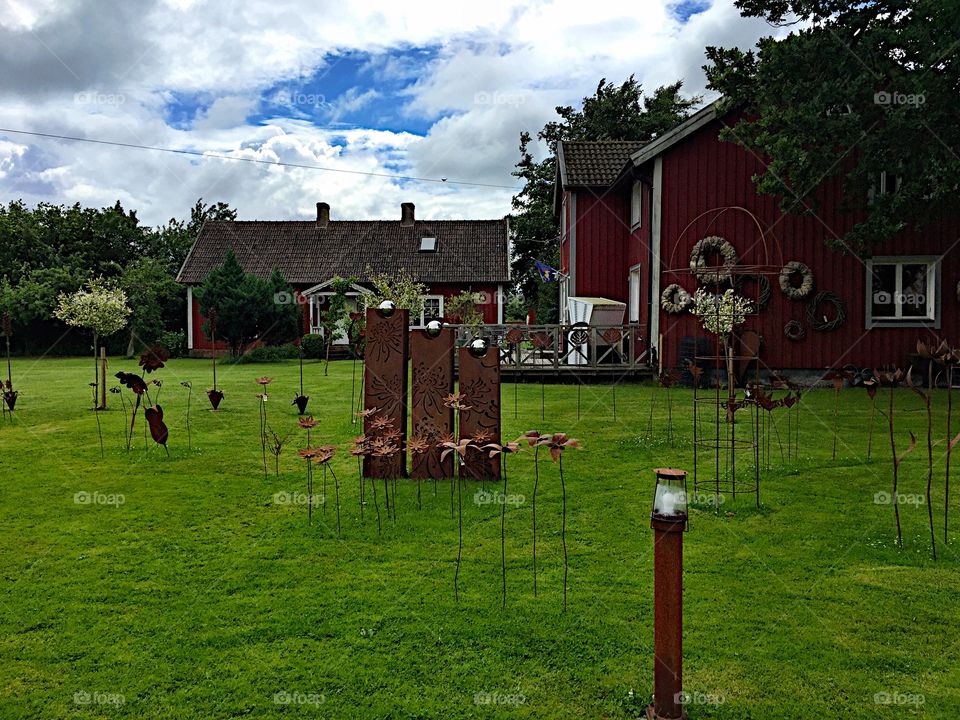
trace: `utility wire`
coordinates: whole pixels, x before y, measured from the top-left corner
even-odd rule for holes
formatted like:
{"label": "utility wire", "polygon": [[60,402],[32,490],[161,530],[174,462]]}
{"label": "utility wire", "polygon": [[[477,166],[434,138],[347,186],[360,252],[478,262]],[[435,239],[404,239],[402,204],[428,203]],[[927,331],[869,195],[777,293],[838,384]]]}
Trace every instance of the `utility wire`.
{"label": "utility wire", "polygon": [[242,157],[236,157],[213,153],[191,150],[168,148],[79,137],[4,128],[0,128],[0,133],[11,133],[30,136],[118,147],[157,151],[175,154],[270,165],[376,177],[453,185],[509,189],[518,190],[517,186],[465,181],[449,180],[445,178],[431,178],[345,169]]}

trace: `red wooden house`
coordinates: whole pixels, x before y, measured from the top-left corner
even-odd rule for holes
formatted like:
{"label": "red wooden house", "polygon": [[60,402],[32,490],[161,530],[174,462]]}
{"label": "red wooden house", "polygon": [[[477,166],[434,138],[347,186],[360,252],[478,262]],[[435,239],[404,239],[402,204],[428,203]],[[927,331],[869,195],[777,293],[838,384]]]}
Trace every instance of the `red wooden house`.
{"label": "red wooden house", "polygon": [[370,290],[369,272],[394,275],[403,268],[427,287],[424,312],[411,323],[419,327],[432,317],[444,318],[445,300],[465,290],[480,293],[484,299],[482,310],[485,323],[503,322],[505,285],[510,282],[508,251],[509,220],[417,220],[413,203],[402,203],[400,219],[367,221],[331,220],[328,203],[317,203],[317,221],[230,221],[205,223],[178,275],[178,281],[188,286],[187,347],[192,353],[208,353],[214,348],[201,329],[204,321],[192,291],[215,268],[221,267],[228,251],[232,249],[244,270],[265,279],[277,267],[296,291],[293,300],[303,306],[303,333],[320,332],[320,314],[330,294],[328,287],[334,277],[358,279],[347,300],[351,310],[358,308],[360,296]]}
{"label": "red wooden house", "polygon": [[[855,213],[841,211],[841,182],[828,179],[820,189],[820,201],[813,214],[782,214],[775,198],[757,193],[752,177],[765,169],[762,160],[737,144],[719,140],[719,131],[734,119],[719,117],[711,104],[674,129],[649,143],[617,142],[567,142],[559,144],[556,209],[561,219],[561,299],[585,295],[606,297],[628,303],[628,319],[645,325],[650,346],[658,347],[665,368],[681,364],[680,348],[692,345],[688,338],[707,336],[672,285],[691,295],[702,285],[709,287],[708,276],[723,259],[716,248],[736,254],[734,277],[740,293],[765,303],[743,326],[762,335],[761,363],[771,368],[818,369],[848,365],[863,367],[907,363],[918,339],[943,336],[957,341],[960,330],[960,251],[956,250],[960,229],[957,217],[936,218],[921,229],[910,228],[875,248],[872,258],[863,259],[827,249],[826,241],[842,237],[859,218]],[[898,178],[886,174],[876,179],[873,192],[896,192]],[[699,274],[691,269],[691,260],[699,241],[705,266]],[[803,264],[810,272],[784,273],[786,287],[781,287],[781,270],[793,262]],[[799,286],[806,275],[813,281],[808,294]]]}

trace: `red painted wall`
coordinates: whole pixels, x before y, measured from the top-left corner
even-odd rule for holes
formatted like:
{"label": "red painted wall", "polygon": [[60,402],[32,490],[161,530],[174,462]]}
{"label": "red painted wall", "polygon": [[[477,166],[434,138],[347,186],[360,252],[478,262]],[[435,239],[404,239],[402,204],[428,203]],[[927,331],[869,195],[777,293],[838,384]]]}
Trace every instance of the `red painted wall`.
{"label": "red painted wall", "polygon": [[[894,363],[905,365],[919,338],[931,338],[938,334],[957,341],[960,334],[957,321],[960,310],[955,289],[960,278],[960,250],[952,249],[960,236],[958,218],[940,218],[921,229],[906,231],[875,249],[875,255],[938,255],[945,252],[940,275],[941,330],[937,331],[924,328],[865,328],[866,268],[859,259],[828,250],[824,242],[831,237],[841,237],[858,219],[839,210],[840,182],[831,180],[822,187],[822,201],[814,216],[783,215],[777,208],[776,198],[757,194],[750,176],[763,170],[762,162],[737,145],[718,141],[719,122],[713,124],[667,151],[663,157],[662,262],[661,288],[675,281],[692,293],[698,285],[689,270],[690,250],[696,241],[708,235],[722,235],[734,245],[743,264],[778,268],[791,259],[808,264],[814,273],[815,291],[831,290],[846,302],[847,322],[833,332],[812,331],[806,318],[806,302],[789,300],[779,289],[777,274],[767,275],[773,287],[771,301],[759,315],[750,318],[743,327],[757,330],[765,339],[761,360],[772,368],[821,368],[851,364],[862,367]],[[691,314],[669,315],[660,311],[664,366],[675,366],[681,337],[706,334]],[[792,342],[783,338],[783,325],[792,318],[801,321],[808,332],[804,341]],[[746,207],[764,230],[764,239],[750,214],[739,211],[727,212],[715,220],[709,215],[685,229],[699,214],[724,206]]]}
{"label": "red painted wall", "polygon": [[577,192],[576,211],[576,279],[575,294],[579,296],[597,296],[627,302],[627,275],[630,231],[629,222],[629,196],[622,192],[611,190],[605,193],[581,190]]}

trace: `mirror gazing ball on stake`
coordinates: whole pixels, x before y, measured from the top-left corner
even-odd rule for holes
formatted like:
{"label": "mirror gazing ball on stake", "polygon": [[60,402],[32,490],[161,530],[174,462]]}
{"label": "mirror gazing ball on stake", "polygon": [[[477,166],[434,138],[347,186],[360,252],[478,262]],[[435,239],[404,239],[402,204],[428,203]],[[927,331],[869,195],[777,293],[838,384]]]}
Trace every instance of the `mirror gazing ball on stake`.
{"label": "mirror gazing ball on stake", "polygon": [[384,300],[379,304],[378,309],[383,317],[389,317],[395,312],[396,306],[394,302],[390,300]]}
{"label": "mirror gazing ball on stake", "polygon": [[426,331],[428,336],[435,338],[439,336],[442,330],[442,323],[438,320],[432,320],[426,324]]}
{"label": "mirror gazing ball on stake", "polygon": [[484,356],[486,354],[488,347],[487,341],[482,338],[477,338],[470,342],[469,349],[472,355],[479,358]]}

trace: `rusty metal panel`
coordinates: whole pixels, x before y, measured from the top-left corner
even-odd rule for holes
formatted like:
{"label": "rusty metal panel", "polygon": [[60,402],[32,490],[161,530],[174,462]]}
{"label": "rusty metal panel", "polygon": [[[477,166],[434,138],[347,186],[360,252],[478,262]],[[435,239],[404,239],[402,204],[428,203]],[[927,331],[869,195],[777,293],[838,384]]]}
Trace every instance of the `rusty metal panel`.
{"label": "rusty metal panel", "polygon": [[[459,438],[481,438],[485,442],[499,443],[501,434],[501,414],[499,348],[489,346],[483,356],[477,357],[467,348],[459,348],[459,391],[468,410],[463,411],[460,419]],[[461,477],[475,479],[500,479],[500,457],[489,458],[489,453],[473,449],[468,456],[466,464],[461,466]]]}
{"label": "rusty metal panel", "polygon": [[446,436],[452,437],[454,429],[454,419],[453,410],[445,404],[446,397],[453,393],[455,330],[445,327],[437,337],[432,337],[424,330],[411,331],[409,340],[412,369],[411,413],[412,417],[412,437],[426,441],[428,448],[419,452],[413,451],[411,458],[411,477],[422,479],[441,479],[453,476],[453,454],[440,461],[440,440]]}
{"label": "rusty metal panel", "polygon": [[[390,438],[397,447],[397,451],[387,456],[370,455],[364,458],[364,477],[403,477],[406,472],[405,455],[407,416],[407,378],[409,310],[398,309],[386,316],[378,309],[367,309],[366,320],[366,341],[364,371],[364,407],[367,412],[376,407],[377,413],[364,416],[364,434],[371,440]],[[390,425],[381,427],[385,420]]]}

